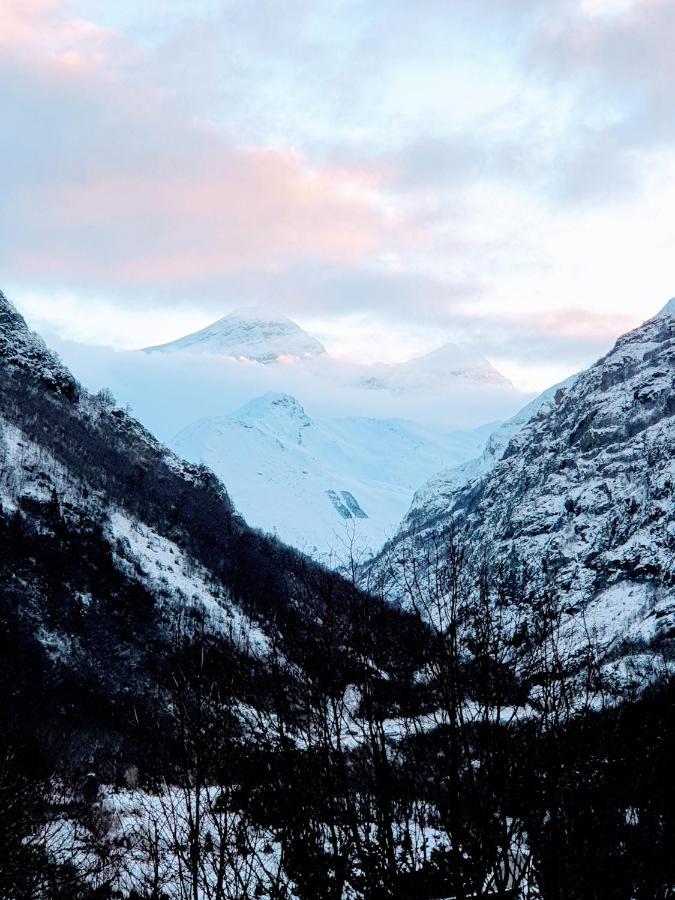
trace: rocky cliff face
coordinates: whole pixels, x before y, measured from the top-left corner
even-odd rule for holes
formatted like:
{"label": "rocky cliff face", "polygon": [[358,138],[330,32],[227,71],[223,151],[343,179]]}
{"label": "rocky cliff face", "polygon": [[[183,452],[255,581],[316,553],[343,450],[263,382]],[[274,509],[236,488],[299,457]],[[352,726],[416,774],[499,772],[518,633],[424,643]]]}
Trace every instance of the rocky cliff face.
{"label": "rocky cliff face", "polygon": [[528,410],[498,432],[481,459],[437,477],[420,491],[393,544],[393,549],[455,523],[470,546],[488,552],[493,559],[518,558],[538,578],[546,577],[561,593],[569,616],[593,630],[607,651],[629,641],[634,647],[655,646],[673,635],[675,616],[675,312],[672,302],[658,316],[619,339],[613,350],[574,380],[547,393]]}

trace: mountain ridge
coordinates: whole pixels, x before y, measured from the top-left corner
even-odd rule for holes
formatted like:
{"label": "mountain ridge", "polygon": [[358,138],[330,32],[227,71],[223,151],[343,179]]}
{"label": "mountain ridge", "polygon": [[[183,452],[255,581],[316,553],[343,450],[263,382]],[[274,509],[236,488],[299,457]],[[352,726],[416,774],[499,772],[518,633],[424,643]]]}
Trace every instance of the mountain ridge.
{"label": "mountain ridge", "polygon": [[481,552],[488,552],[495,562],[515,556],[525,564],[536,582],[553,577],[569,609],[568,622],[585,620],[602,633],[603,653],[624,643],[657,648],[675,635],[675,505],[673,501],[675,478],[675,309],[672,302],[659,315],[618,339],[613,349],[566,385],[549,390],[526,410],[525,420],[508,423],[495,433],[495,446],[481,460],[446,475],[420,492],[387,551],[394,554],[448,528],[458,529]]}

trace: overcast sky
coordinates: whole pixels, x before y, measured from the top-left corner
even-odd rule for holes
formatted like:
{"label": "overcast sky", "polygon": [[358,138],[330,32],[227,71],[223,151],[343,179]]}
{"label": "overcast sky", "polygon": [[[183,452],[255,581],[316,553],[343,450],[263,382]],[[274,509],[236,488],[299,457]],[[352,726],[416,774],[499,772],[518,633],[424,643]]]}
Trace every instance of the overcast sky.
{"label": "overcast sky", "polygon": [[261,302],[297,319],[333,351],[359,360],[400,359],[452,339],[471,343],[524,389],[542,387],[593,361],[622,332],[655,313],[675,291],[675,3],[670,0],[22,0],[20,0],[0,0],[0,284],[35,325],[69,339],[127,348],[169,340],[250,302]]}

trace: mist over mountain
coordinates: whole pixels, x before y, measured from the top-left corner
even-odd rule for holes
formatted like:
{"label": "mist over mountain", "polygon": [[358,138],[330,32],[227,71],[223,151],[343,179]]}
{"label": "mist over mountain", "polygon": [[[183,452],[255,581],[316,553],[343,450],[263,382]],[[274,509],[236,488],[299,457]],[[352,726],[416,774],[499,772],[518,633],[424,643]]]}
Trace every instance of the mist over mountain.
{"label": "mist over mountain", "polygon": [[225,364],[232,373],[235,362],[246,368],[264,366],[277,386],[302,377],[313,389],[342,394],[343,419],[310,419],[292,394],[266,393],[228,416],[212,415],[190,423],[171,438],[171,444],[183,457],[208,464],[228,485],[237,506],[248,521],[325,560],[345,554],[347,544],[363,554],[372,554],[393,534],[412,497],[412,491],[437,470],[473,457],[483,446],[478,434],[462,433],[392,418],[357,417],[349,407],[355,396],[365,397],[368,408],[377,410],[380,394],[399,404],[413,399],[418,415],[426,403],[439,408],[442,399],[465,392],[510,394],[513,387],[483,357],[451,343],[423,356],[398,364],[350,364],[331,358],[322,345],[292,321],[256,306],[235,311],[196,333],[161,346],[146,348],[146,354],[211,360],[211,367],[221,375]]}
{"label": "mist over mountain", "polygon": [[426,391],[439,389],[456,390],[472,385],[489,387],[494,386],[510,389],[514,386],[485,359],[478,354],[455,344],[446,344],[429,353],[398,364],[374,364],[364,368],[359,384],[374,390],[389,391],[399,395],[408,392],[422,394]]}
{"label": "mist over mountain", "polygon": [[[208,339],[185,348],[180,341],[153,352],[126,352],[62,340],[51,334],[48,339],[92,392],[104,387],[111,389],[122,405],[129,403],[137,416],[164,441],[170,441],[176,433],[199,418],[223,416],[266,393],[286,393],[296,398],[313,419],[354,417],[408,420],[436,431],[467,430],[511,417],[532,395],[516,390],[476,353],[452,345],[399,364],[360,364],[332,357],[327,351],[306,358],[293,354],[293,346],[277,333],[267,339],[254,322],[252,331],[246,329],[248,343],[228,346],[240,355],[223,354]],[[299,337],[294,325],[291,338],[302,347],[311,346],[314,339],[302,332]],[[254,356],[266,357],[267,362],[257,361]]]}
{"label": "mist over mountain", "polygon": [[[289,319],[262,307],[246,307],[235,311],[197,332],[160,346],[144,348],[146,353],[175,353],[204,354],[264,364],[319,361],[319,365],[310,366],[311,370],[317,377],[322,375],[321,363],[326,362],[327,352],[321,343]],[[352,381],[359,387],[399,394],[413,391],[417,393],[440,388],[456,388],[458,384],[497,385],[507,388],[513,386],[489,362],[477,353],[455,344],[446,344],[431,352],[400,363],[381,363],[343,364],[345,385]],[[336,360],[333,375],[341,364]]]}
{"label": "mist over mountain", "polygon": [[159,346],[145,348],[145,353],[172,353],[176,352],[207,353],[268,364],[291,358],[309,359],[327,352],[322,344],[289,319],[261,307],[246,307],[234,311],[198,332]]}

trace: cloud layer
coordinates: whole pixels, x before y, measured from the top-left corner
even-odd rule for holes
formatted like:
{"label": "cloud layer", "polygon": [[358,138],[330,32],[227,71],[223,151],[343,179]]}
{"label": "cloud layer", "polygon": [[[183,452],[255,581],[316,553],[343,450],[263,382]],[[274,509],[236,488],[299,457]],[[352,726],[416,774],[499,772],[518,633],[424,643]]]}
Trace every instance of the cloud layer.
{"label": "cloud layer", "polygon": [[[511,374],[531,369],[528,386],[574,369],[607,347],[618,332],[645,318],[673,293],[675,233],[669,224],[675,195],[675,64],[671,50],[675,11],[669,0],[482,0],[429,3],[291,0],[279,16],[279,4],[208,0],[105,4],[98,0],[5,0],[0,9],[0,92],[3,102],[0,184],[0,266],[6,286],[35,321],[88,340],[113,341],[133,315],[137,324],[125,343],[132,346],[173,337],[247,302],[263,302],[308,324],[336,351],[363,357],[379,334],[379,357],[400,357],[451,339],[477,344]],[[150,335],[160,315],[167,330]]]}

